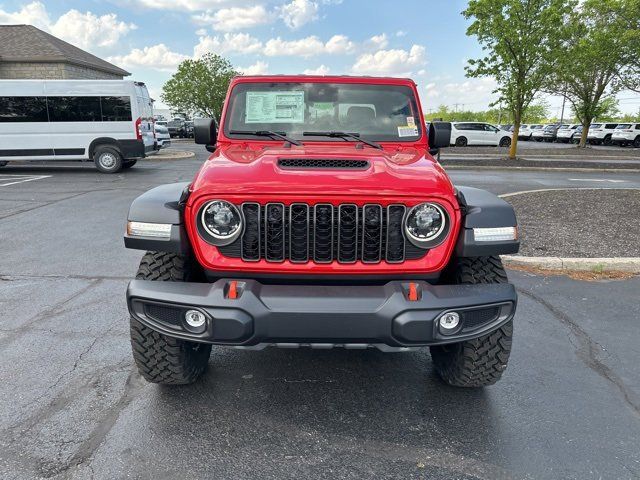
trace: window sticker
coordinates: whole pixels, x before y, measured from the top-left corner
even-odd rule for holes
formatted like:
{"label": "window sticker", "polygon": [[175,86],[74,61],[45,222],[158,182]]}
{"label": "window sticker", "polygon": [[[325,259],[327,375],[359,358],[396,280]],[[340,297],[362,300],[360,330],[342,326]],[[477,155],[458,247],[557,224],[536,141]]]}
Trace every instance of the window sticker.
{"label": "window sticker", "polygon": [[414,125],[412,126],[399,126],[397,127],[398,131],[398,136],[401,137],[418,136],[418,131],[417,127]]}
{"label": "window sticker", "polygon": [[410,127],[415,127],[415,120],[413,116],[408,116],[407,119],[407,125]]}
{"label": "window sticker", "polygon": [[304,97],[304,91],[270,91],[266,92],[246,92],[246,100],[245,123],[303,123],[305,106]]}

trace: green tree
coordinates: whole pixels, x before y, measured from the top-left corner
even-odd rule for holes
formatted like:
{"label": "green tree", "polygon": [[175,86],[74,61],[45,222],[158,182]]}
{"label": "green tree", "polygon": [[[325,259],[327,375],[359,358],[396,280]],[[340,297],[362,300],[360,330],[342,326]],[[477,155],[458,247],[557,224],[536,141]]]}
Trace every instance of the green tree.
{"label": "green tree", "polygon": [[183,111],[203,114],[209,117],[219,119],[229,84],[232,78],[240,74],[234,69],[229,61],[215,54],[209,53],[197,60],[186,59],[178,67],[178,71],[163,85],[162,101],[176,111]]}
{"label": "green tree", "polygon": [[468,6],[463,15],[472,22],[467,31],[467,35],[476,37],[487,54],[482,58],[470,60],[466,70],[469,77],[491,76],[497,80],[497,92],[500,97],[500,101],[511,113],[514,125],[514,137],[509,154],[509,158],[515,158],[517,153],[517,138],[524,113],[543,86],[548,76],[553,72],[563,39],[564,23],[567,17],[576,4],[575,0],[470,0]]}
{"label": "green tree", "polygon": [[640,21],[640,0],[586,0],[572,14],[567,24],[567,38],[562,47],[563,54],[559,57],[556,68],[548,78],[549,89],[552,93],[565,94],[571,103],[574,113],[583,126],[582,135],[579,146],[585,147],[590,125],[595,118],[616,117],[618,113],[614,95],[621,89],[638,83],[632,62],[637,60],[639,49],[633,55],[629,55],[629,39],[635,38],[638,32],[628,31],[634,24],[626,17],[634,5],[637,10],[636,24]]}

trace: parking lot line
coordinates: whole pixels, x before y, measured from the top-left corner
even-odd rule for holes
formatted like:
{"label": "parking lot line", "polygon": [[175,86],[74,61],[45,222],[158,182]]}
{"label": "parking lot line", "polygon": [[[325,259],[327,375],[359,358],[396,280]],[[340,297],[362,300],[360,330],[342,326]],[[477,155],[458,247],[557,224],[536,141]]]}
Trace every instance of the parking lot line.
{"label": "parking lot line", "polygon": [[581,179],[572,178],[568,178],[569,181],[586,182],[599,182],[620,183],[627,183],[629,182],[625,180],[609,179],[591,179],[587,178]]}
{"label": "parking lot line", "polygon": [[31,175],[9,174],[0,174],[0,187],[4,187],[17,184],[48,178],[52,177],[52,175]]}

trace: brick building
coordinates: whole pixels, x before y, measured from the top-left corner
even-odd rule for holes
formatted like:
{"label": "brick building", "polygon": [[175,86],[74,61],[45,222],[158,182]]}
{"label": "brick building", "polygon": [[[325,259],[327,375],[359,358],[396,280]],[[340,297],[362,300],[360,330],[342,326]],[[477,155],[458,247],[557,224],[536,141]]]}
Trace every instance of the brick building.
{"label": "brick building", "polygon": [[0,79],[108,79],[121,80],[130,73],[110,63],[53,36],[31,25],[0,25]]}

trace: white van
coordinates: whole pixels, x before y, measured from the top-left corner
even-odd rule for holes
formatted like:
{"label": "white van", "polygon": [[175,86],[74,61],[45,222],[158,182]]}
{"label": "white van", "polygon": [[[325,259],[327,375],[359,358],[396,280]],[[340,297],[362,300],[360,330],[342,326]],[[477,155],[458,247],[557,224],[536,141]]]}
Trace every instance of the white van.
{"label": "white van", "polygon": [[46,160],[92,160],[101,172],[114,173],[134,165],[138,159],[155,152],[157,147],[154,133],[152,102],[144,83],[131,81],[107,80],[0,80],[0,166],[4,166],[8,161],[25,160],[37,161]]}

